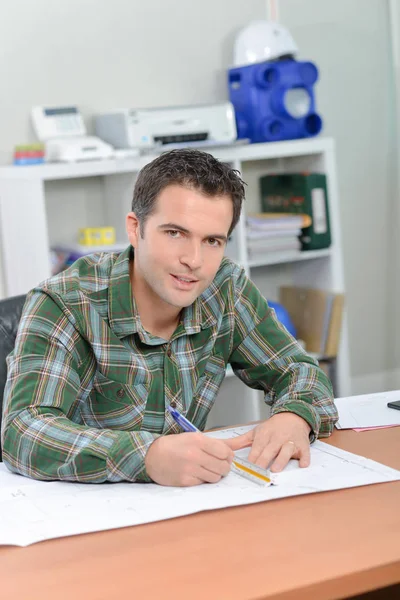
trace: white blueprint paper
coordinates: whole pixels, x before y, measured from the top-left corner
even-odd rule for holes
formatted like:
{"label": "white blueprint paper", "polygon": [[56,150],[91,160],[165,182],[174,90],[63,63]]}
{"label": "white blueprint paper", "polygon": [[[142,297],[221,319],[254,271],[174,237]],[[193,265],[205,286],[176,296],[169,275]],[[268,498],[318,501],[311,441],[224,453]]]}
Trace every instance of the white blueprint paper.
{"label": "white blueprint paper", "polygon": [[[276,485],[262,487],[232,473],[217,484],[209,484],[188,488],[171,488],[150,484],[119,483],[115,484],[82,484],[62,482],[40,482],[10,473],[0,462],[0,544],[24,546],[47,539],[140,524],[167,519],[206,510],[253,503],[297,495],[391,481],[400,480],[400,472],[373,461],[338,449],[318,441],[311,447],[311,467],[300,470],[297,461],[291,461],[283,472],[275,476]],[[248,430],[250,426],[214,432],[210,435],[221,438],[241,434]],[[239,453],[243,458],[249,453],[247,448]]]}
{"label": "white blueprint paper", "polygon": [[387,403],[400,400],[400,390],[366,395],[362,395],[335,399],[335,403],[339,413],[339,420],[336,426],[339,429],[363,428],[396,425],[400,425],[400,410],[387,407]]}

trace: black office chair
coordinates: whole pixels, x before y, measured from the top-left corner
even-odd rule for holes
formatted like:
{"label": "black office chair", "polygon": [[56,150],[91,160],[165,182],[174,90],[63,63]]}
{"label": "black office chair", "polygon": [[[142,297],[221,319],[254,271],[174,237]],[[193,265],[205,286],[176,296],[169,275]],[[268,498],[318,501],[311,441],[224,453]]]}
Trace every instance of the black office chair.
{"label": "black office chair", "polygon": [[[14,349],[15,340],[23,306],[26,299],[25,295],[11,297],[0,301],[0,428],[1,428],[3,396],[7,375],[6,356]],[[0,462],[2,456],[0,444]]]}

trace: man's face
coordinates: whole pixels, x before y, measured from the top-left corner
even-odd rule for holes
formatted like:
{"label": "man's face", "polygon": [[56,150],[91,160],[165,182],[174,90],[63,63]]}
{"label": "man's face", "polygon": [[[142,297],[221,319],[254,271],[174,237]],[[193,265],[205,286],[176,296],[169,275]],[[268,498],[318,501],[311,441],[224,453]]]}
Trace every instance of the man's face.
{"label": "man's face", "polygon": [[149,300],[155,296],[171,306],[182,308],[190,305],[212,282],[221,262],[233,216],[233,208],[232,199],[228,196],[209,197],[196,190],[177,185],[169,185],[158,195],[154,212],[147,218],[144,227],[144,236],[141,238],[139,224],[134,213],[130,213],[127,218],[127,229],[130,242],[135,249],[134,268],[134,276],[142,281]]}

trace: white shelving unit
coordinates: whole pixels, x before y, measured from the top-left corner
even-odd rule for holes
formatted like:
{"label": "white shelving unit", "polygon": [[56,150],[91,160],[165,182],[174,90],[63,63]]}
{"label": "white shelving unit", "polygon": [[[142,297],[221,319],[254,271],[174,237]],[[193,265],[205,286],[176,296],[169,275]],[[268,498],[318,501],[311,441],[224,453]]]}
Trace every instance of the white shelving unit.
{"label": "white shelving unit", "polygon": [[[207,150],[239,170],[247,184],[246,200],[243,214],[229,245],[229,255],[245,267],[248,274],[268,299],[277,300],[279,285],[299,285],[344,292],[342,257],[334,142],[327,137],[283,142],[213,148]],[[124,220],[129,209],[134,181],[139,170],[156,156],[147,155],[129,159],[117,159],[71,164],[49,164],[25,167],[0,167],[0,232],[4,296],[11,296],[25,293],[39,282],[51,275],[49,248],[51,239],[65,245],[66,237],[73,243],[78,228],[84,226],[114,225],[119,243],[126,240]],[[318,251],[298,252],[286,252],[276,256],[267,256],[261,261],[248,260],[245,233],[245,213],[260,211],[259,176],[271,173],[286,172],[314,171],[327,173],[331,229],[333,242],[330,248]],[[260,393],[249,389],[234,377],[227,376],[223,384],[220,396],[210,415],[209,426],[241,422],[262,418],[268,414]],[[337,366],[337,382],[340,395],[350,395],[347,324],[345,317]],[[92,190],[75,206],[68,201],[73,194],[87,186]],[[87,205],[84,213],[80,212],[81,204],[86,201]],[[87,222],[81,222],[83,213]]]}

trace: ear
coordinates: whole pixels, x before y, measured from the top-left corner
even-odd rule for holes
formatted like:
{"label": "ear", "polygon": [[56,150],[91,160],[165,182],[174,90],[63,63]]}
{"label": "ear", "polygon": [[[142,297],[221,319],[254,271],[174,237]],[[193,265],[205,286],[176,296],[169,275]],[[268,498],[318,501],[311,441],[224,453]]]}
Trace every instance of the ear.
{"label": "ear", "polygon": [[140,225],[139,221],[134,212],[127,213],[126,222],[126,229],[129,241],[133,248],[137,248],[138,242],[140,235]]}

